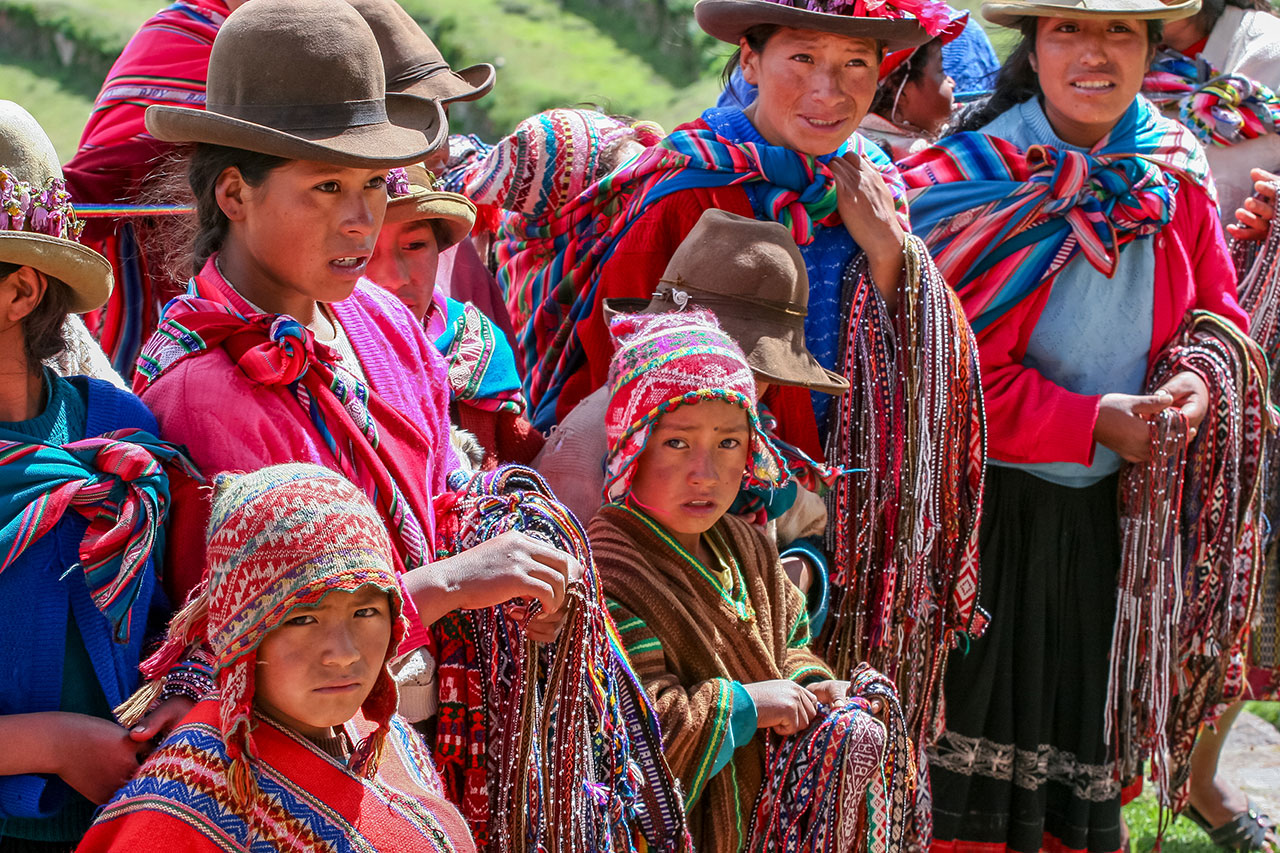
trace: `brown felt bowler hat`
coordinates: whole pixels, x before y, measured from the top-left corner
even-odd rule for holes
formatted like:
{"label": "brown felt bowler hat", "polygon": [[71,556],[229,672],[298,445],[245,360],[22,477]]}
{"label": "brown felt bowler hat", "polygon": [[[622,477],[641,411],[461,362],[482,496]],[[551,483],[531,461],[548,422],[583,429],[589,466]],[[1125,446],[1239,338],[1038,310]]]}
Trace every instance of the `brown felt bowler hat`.
{"label": "brown felt bowler hat", "polygon": [[388,92],[401,92],[439,100],[442,104],[475,100],[487,94],[493,87],[496,75],[494,66],[485,62],[454,72],[433,42],[410,15],[393,0],[348,0],[370,26],[378,43],[386,73]]}
{"label": "brown felt bowler hat", "polygon": [[420,163],[405,169],[409,184],[409,194],[391,198],[388,203],[384,223],[395,223],[428,220],[440,221],[446,232],[445,240],[438,247],[441,251],[459,243],[468,236],[475,220],[477,206],[468,198],[460,194],[435,189],[435,177]]}
{"label": "brown felt bowler hat", "polygon": [[253,0],[233,12],[222,26],[214,42],[210,60],[205,110],[159,105],[147,108],[146,127],[156,137],[165,141],[207,143],[253,151],[288,159],[315,160],[342,166],[380,168],[418,163],[445,142],[448,127],[440,103],[406,94],[386,94],[385,77],[374,34],[358,13],[344,0]]}
{"label": "brown felt bowler hat", "polygon": [[981,7],[983,17],[991,23],[1006,27],[1017,27],[1025,17],[1095,18],[1099,17],[1174,20],[1190,17],[1200,11],[1202,0],[1171,0],[1167,3],[1160,0],[1034,0],[1006,0],[1002,2],[984,2]]}
{"label": "brown felt bowler hat", "polygon": [[113,286],[112,269],[105,257],[76,241],[76,218],[69,198],[64,195],[54,217],[44,217],[42,222],[36,218],[37,197],[51,187],[56,191],[63,188],[63,176],[55,149],[39,123],[20,104],[0,99],[0,216],[16,206],[20,213],[8,216],[0,229],[0,262],[31,267],[66,284],[72,292],[71,312],[81,313],[99,308],[107,301]]}
{"label": "brown felt bowler hat", "polygon": [[817,31],[858,38],[876,39],[886,53],[925,44],[931,38],[916,18],[895,19],[861,16],[836,12],[825,12],[803,7],[797,0],[698,0],[694,8],[695,19],[702,29],[716,39],[736,45],[749,28],[764,24]]}
{"label": "brown felt bowler hat", "polygon": [[649,303],[638,299],[605,299],[602,306],[606,316],[622,313],[660,313],[679,310],[691,305],[713,311],[724,330],[740,345],[753,372],[771,384],[800,386],[824,393],[841,394],[850,388],[847,379],[822,367],[806,347],[804,325],[809,295],[809,282],[804,261],[788,229],[780,223],[751,219],[714,208],[706,210],[674,253]]}

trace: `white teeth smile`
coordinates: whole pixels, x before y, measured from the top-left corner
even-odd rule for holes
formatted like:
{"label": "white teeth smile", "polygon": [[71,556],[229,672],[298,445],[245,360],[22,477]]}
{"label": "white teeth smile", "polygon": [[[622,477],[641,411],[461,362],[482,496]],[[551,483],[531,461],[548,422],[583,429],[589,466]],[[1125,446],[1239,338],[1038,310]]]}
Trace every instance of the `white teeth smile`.
{"label": "white teeth smile", "polygon": [[354,257],[338,258],[332,262],[334,265],[348,267],[355,267],[361,263],[361,259]]}
{"label": "white teeth smile", "polygon": [[836,120],[828,121],[824,121],[812,118],[805,119],[810,123],[820,127],[832,127],[840,123]]}
{"label": "white teeth smile", "polygon": [[1074,87],[1086,89],[1099,89],[1112,88],[1114,84],[1104,81],[1081,81],[1072,84]]}

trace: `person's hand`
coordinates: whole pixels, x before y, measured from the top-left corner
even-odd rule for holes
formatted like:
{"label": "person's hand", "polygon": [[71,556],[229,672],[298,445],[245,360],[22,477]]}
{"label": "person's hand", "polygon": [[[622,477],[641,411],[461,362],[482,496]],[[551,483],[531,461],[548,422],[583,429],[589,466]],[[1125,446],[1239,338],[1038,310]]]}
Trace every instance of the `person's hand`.
{"label": "person's hand", "polygon": [[1150,418],[1174,404],[1174,397],[1169,391],[1161,390],[1151,395],[1136,395],[1113,393],[1102,395],[1093,433],[1095,441],[1109,448],[1129,462],[1146,462],[1150,454]]}
{"label": "person's hand", "polygon": [[903,249],[906,233],[897,218],[892,195],[879,170],[865,157],[850,152],[829,162],[835,180],[838,210],[845,227],[855,242],[866,253],[872,278],[891,311],[896,308],[898,283],[903,270]]}
{"label": "person's hand", "polygon": [[[850,697],[851,684],[847,681],[839,680],[829,680],[812,684],[807,687],[821,702],[833,708],[841,708]],[[878,698],[870,698],[868,702],[870,713],[878,718],[883,719],[884,701]]]}
{"label": "person's hand", "polygon": [[1199,427],[1207,413],[1209,402],[1209,394],[1206,382],[1197,374],[1190,371],[1183,371],[1173,376],[1159,388],[1158,392],[1166,392],[1173,397],[1172,408],[1179,410],[1188,422],[1188,441],[1195,437]]}
{"label": "person's hand", "polygon": [[128,730],[111,721],[81,714],[59,713],[57,751],[55,773],[67,784],[91,802],[99,805],[105,803],[136,774],[148,743],[133,741]]}
{"label": "person's hand", "polygon": [[142,755],[148,755],[186,715],[194,707],[195,702],[184,696],[174,696],[159,704],[156,708],[149,712],[128,731],[128,737],[136,743],[143,744],[146,748]]}
{"label": "person's hand", "polygon": [[817,713],[818,698],[810,691],[793,681],[780,679],[746,684],[742,685],[754,702],[757,713],[757,728],[770,729],[781,735],[792,735],[806,728]]}
{"label": "person's hand", "polygon": [[502,604],[515,599],[537,600],[542,612],[530,620],[531,636],[554,637],[567,613],[564,609],[568,584],[582,578],[583,566],[571,555],[518,531],[510,531],[457,555],[409,572],[403,578],[425,624],[429,625],[442,615],[456,609],[480,609]]}
{"label": "person's hand", "polygon": [[1236,210],[1235,215],[1237,222],[1227,226],[1228,235],[1238,240],[1260,241],[1265,238],[1275,212],[1276,200],[1271,185],[1280,182],[1280,176],[1255,167],[1251,172],[1251,177],[1255,182],[1255,190],[1262,198],[1249,197],[1244,202],[1243,207]]}

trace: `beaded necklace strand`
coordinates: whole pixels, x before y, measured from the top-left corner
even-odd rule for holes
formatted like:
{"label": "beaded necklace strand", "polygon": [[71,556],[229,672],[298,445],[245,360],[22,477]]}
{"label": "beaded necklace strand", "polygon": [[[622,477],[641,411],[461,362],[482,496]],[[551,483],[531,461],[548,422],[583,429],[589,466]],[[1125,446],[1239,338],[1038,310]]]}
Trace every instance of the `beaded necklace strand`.
{"label": "beaded necklace strand", "polygon": [[[985,422],[976,342],[958,302],[918,238],[909,236],[904,247],[905,267],[897,311],[891,317],[869,274],[865,255],[859,255],[845,272],[843,306],[848,321],[840,364],[852,387],[841,399],[828,440],[827,457],[834,465],[867,470],[841,478],[828,497],[830,516],[826,546],[832,554],[833,612],[816,644],[838,677],[865,660],[897,684],[911,735],[921,753],[942,729],[941,679],[948,652],[963,635],[979,636],[987,618],[977,605],[978,583],[977,539],[985,461]],[[927,849],[932,835],[928,776],[921,771],[914,831],[918,843]]]}

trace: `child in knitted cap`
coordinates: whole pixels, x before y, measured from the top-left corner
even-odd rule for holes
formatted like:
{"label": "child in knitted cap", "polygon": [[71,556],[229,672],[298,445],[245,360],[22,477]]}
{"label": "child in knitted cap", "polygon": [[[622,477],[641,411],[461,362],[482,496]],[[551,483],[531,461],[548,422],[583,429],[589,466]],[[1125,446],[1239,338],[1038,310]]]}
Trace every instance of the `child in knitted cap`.
{"label": "child in knitted cap", "polygon": [[285,464],[244,475],[219,475],[207,535],[208,585],[172,622],[168,641],[144,667],[162,666],[190,644],[205,641],[214,653],[219,693],[199,703],[100,814],[79,850],[382,850],[475,851],[460,813],[445,800],[427,750],[409,725],[396,715],[396,688],[387,667],[406,629],[390,542],[380,517],[363,492],[334,472],[308,464]]}
{"label": "child in knitted cap", "polygon": [[[765,783],[765,741],[758,729],[790,736],[808,729],[824,706],[844,707],[850,683],[836,680],[824,662],[807,648],[810,638],[804,598],[783,572],[776,548],[758,528],[727,512],[744,483],[777,484],[785,477],[779,453],[763,431],[757,413],[755,379],[741,351],[707,311],[620,315],[610,326],[618,347],[610,367],[611,397],[605,424],[610,444],[606,477],[607,503],[587,528],[608,602],[628,654],[656,710],[663,736],[665,756],[684,787],[694,845],[699,851],[737,851],[743,847],[750,810]],[[882,739],[884,730],[865,712],[857,722]]]}

